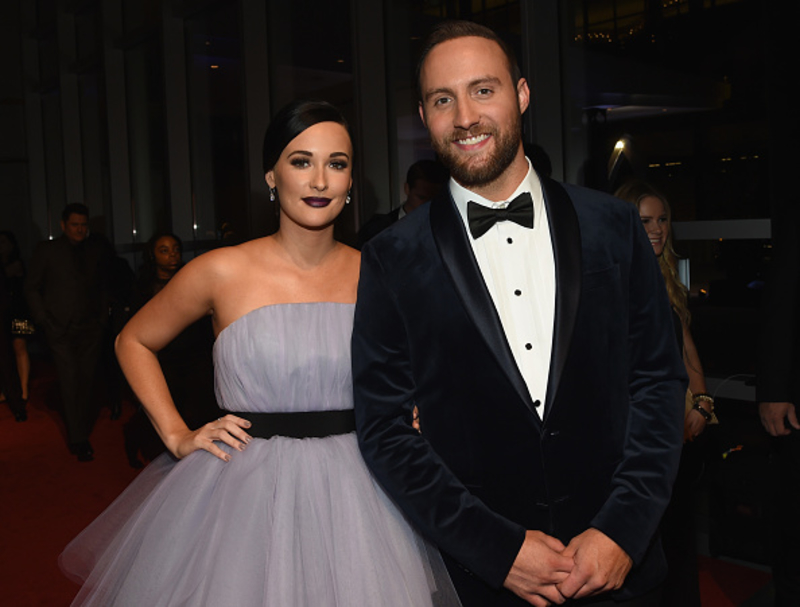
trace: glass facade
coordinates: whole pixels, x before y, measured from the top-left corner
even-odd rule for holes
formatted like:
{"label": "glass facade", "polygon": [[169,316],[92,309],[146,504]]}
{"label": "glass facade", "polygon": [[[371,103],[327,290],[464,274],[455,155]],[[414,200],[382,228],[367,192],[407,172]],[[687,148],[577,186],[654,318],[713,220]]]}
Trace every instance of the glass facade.
{"label": "glass facade", "polygon": [[[763,3],[747,0],[720,2],[611,0],[603,2],[576,0],[564,4],[562,52],[566,60],[563,72],[568,96],[565,105],[567,179],[612,193],[629,178],[643,179],[658,188],[670,202],[675,225],[676,249],[686,262],[697,343],[708,371],[721,375],[754,370],[757,311],[769,257],[769,231],[762,222],[770,216],[770,159],[769,98],[764,94],[767,59],[765,40],[756,33],[769,17]],[[733,319],[738,328],[735,342],[720,337]]]}
{"label": "glass facade", "polygon": [[125,52],[125,70],[127,97],[127,117],[131,192],[132,242],[145,242],[154,232],[170,228],[170,210],[168,202],[168,179],[166,157],[163,74],[160,52],[160,43],[157,37],[151,36]]}
{"label": "glass facade", "polygon": [[[41,199],[32,203],[35,232],[58,235],[57,216],[65,202],[83,198],[120,250],[134,251],[156,230],[175,230],[195,251],[268,233],[277,227],[276,212],[267,199],[260,156],[261,139],[270,115],[292,98],[324,98],[341,107],[352,126],[356,156],[353,201],[342,216],[337,236],[351,243],[360,222],[402,204],[405,172],[414,161],[433,155],[417,109],[415,69],[422,39],[434,23],[447,18],[471,19],[495,29],[517,53],[532,90],[532,104],[525,122],[525,138],[549,155],[555,178],[611,192],[630,177],[645,179],[663,191],[673,207],[678,251],[684,258],[700,334],[705,308],[736,307],[754,315],[770,255],[768,220],[779,197],[775,182],[780,133],[773,125],[781,110],[775,41],[765,37],[780,16],[769,4],[751,0],[586,0],[523,2],[507,0],[296,0],[215,0],[108,0],[63,6],[53,0],[40,0],[23,12],[27,66],[34,65],[27,117],[37,163],[28,173]],[[64,135],[77,120],[80,142]],[[716,348],[699,337],[700,350]]]}
{"label": "glass facade", "polygon": [[91,228],[108,236],[112,235],[113,211],[111,204],[107,124],[107,116],[105,104],[105,80],[102,73],[97,71],[91,71],[78,76],[80,109],[81,145],[83,152],[83,177],[84,203],[98,214]]}
{"label": "glass facade", "polygon": [[[760,3],[746,0],[703,3],[683,1],[657,2],[617,0],[602,2],[572,1],[565,16],[570,31],[564,41],[570,90],[580,89],[575,100],[584,112],[579,123],[587,128],[588,158],[584,175],[586,185],[612,191],[626,179],[635,176],[650,181],[666,193],[678,221],[764,218],[770,216],[767,192],[769,144],[768,109],[763,86],[766,59],[763,40],[753,34],[752,27],[767,16]],[[625,145],[624,152],[609,164],[618,141]],[[575,122],[567,128],[582,128]]]}
{"label": "glass facade", "polygon": [[43,231],[46,235],[55,237],[60,234],[58,223],[60,216],[60,210],[69,202],[67,198],[62,131],[61,102],[59,89],[51,89],[41,97],[42,124],[44,136],[44,166],[46,177],[46,187],[48,208],[52,219],[49,228]]}
{"label": "glass facade", "polygon": [[237,239],[247,232],[247,205],[243,134],[242,60],[238,27],[240,16],[236,7],[217,6],[192,16],[185,24],[187,90],[192,192],[192,230],[197,241],[215,241],[224,237]]}
{"label": "glass facade", "polygon": [[270,59],[271,105],[276,109],[297,98],[322,98],[339,106],[345,111],[350,110],[348,118],[353,120],[353,70],[350,2],[346,0],[333,0],[323,3],[306,0],[283,2],[279,0],[268,0],[268,30],[267,37]]}

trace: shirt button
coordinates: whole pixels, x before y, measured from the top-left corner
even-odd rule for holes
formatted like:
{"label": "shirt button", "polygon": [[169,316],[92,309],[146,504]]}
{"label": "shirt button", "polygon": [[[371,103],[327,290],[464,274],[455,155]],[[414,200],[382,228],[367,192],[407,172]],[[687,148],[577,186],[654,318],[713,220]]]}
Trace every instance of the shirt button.
{"label": "shirt button", "polygon": [[508,236],[507,241],[508,244],[512,244],[513,242],[513,240],[510,236],[509,238]]}
{"label": "shirt button", "polygon": [[531,343],[526,343],[525,346],[526,350],[531,350],[533,347]]}
{"label": "shirt button", "polygon": [[533,402],[533,406],[536,408],[539,408],[541,405],[541,401],[538,399]]}
{"label": "shirt button", "polygon": [[522,293],[521,290],[518,289],[514,291],[514,294],[517,296],[521,296]]}

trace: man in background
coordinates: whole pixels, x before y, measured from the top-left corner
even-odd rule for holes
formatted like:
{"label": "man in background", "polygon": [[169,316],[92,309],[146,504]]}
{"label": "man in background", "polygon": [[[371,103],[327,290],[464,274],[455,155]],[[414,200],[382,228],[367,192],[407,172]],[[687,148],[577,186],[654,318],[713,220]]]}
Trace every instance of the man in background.
{"label": "man in background", "polygon": [[42,329],[53,356],[61,392],[69,450],[82,462],[92,461],[94,453],[89,437],[94,420],[92,396],[105,326],[108,318],[108,299],[107,286],[111,257],[108,244],[101,239],[89,235],[89,210],[84,204],[72,203],[65,206],[60,224],[63,233],[59,238],[39,243],[32,257],[25,290],[33,320]]}
{"label": "man in background", "polygon": [[780,480],[774,530],[773,579],[776,592],[776,607],[795,607],[800,604],[800,478],[800,424],[797,407],[800,395],[800,213],[795,205],[788,206],[785,215],[777,217],[772,221],[773,237],[773,264],[765,295],[756,392],[760,418],[764,427],[773,438],[773,446],[780,456]]}
{"label": "man in background", "polygon": [[427,158],[413,163],[408,169],[404,188],[406,199],[402,205],[386,214],[375,214],[358,232],[358,248],[374,236],[410,213],[426,202],[436,197],[442,189],[448,178],[447,170],[441,163]]}

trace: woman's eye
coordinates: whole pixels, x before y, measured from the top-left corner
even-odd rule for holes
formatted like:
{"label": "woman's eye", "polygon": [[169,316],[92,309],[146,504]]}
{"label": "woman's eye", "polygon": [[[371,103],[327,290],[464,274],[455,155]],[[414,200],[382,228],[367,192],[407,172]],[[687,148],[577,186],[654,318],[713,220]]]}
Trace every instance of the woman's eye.
{"label": "woman's eye", "polygon": [[303,158],[296,158],[291,161],[292,166],[299,167],[306,167],[310,165],[310,163],[307,159]]}
{"label": "woman's eye", "polygon": [[331,167],[338,170],[343,170],[347,168],[348,166],[347,162],[341,161],[334,161],[330,163]]}

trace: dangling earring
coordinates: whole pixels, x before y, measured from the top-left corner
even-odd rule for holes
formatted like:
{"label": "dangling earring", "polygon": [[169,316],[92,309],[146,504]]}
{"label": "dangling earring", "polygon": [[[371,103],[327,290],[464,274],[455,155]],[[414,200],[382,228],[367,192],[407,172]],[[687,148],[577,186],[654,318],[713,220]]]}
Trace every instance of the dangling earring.
{"label": "dangling earring", "polygon": [[276,188],[272,187],[274,188],[269,188],[270,194],[270,200],[271,202],[275,202],[276,198]]}
{"label": "dangling earring", "polygon": [[351,200],[351,193],[349,190],[345,200],[346,204],[350,204]]}

